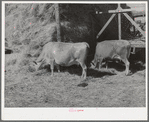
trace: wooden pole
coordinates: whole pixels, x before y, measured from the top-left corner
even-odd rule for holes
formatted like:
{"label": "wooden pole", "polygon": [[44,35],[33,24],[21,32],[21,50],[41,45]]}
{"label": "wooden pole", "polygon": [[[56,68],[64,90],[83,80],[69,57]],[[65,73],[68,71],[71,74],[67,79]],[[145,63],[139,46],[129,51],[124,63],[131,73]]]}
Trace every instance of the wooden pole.
{"label": "wooden pole", "polygon": [[101,30],[97,35],[96,37],[98,40],[99,37],[102,33],[112,20],[116,14],[112,14],[112,16],[110,18]]}
{"label": "wooden pole", "polygon": [[[121,40],[121,13],[119,13],[118,14],[118,26],[119,36],[119,40]],[[119,5],[118,3],[118,8],[119,12],[121,11],[120,3]]]}
{"label": "wooden pole", "polygon": [[60,42],[61,42],[61,32],[60,29],[61,31],[60,23],[59,10],[59,4],[57,2],[55,5],[55,16],[57,27],[57,41]]}
{"label": "wooden pole", "polygon": [[[133,25],[132,24],[133,28],[133,32],[134,30],[133,36],[135,36],[136,32],[135,26]],[[136,18],[133,17],[133,21],[136,21],[134,19]]]}

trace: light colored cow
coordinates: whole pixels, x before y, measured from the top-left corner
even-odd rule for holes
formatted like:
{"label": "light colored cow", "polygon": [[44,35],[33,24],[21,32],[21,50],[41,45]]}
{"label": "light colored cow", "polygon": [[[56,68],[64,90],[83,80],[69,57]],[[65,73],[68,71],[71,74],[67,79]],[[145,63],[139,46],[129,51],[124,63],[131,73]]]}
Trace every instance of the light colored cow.
{"label": "light colored cow", "polygon": [[43,62],[47,62],[45,63],[50,64],[51,70],[51,74],[53,77],[54,63],[57,67],[59,72],[60,72],[59,65],[64,66],[70,66],[76,64],[76,65],[80,65],[82,68],[82,78],[86,79],[86,75],[87,69],[86,64],[85,64],[88,51],[89,46],[88,44],[84,42],[77,43],[73,43],[55,42],[49,42],[44,46],[42,51],[36,62],[34,62],[36,65],[36,71],[40,67]]}
{"label": "light colored cow", "polygon": [[131,44],[126,40],[105,40],[107,41],[100,42],[97,44],[95,53],[93,61],[91,63],[91,68],[95,68],[98,62],[99,62],[99,68],[100,70],[101,66],[103,60],[108,60],[106,61],[113,59],[118,59],[124,62],[124,63],[126,67],[126,75],[130,74],[129,73],[129,67],[130,63],[129,63],[128,59],[130,55],[131,48]]}

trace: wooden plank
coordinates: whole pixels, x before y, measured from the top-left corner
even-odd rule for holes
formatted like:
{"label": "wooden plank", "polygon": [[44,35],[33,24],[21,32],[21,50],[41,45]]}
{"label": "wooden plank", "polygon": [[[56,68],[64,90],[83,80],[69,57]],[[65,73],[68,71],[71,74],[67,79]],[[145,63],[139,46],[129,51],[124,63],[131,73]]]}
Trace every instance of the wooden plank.
{"label": "wooden plank", "polygon": [[139,27],[140,26],[136,24],[133,20],[127,13],[123,13],[130,22],[139,30],[144,37],[145,37],[145,32]]}
{"label": "wooden plank", "polygon": [[106,23],[97,35],[96,37],[98,40],[99,37],[102,33],[112,20],[116,14],[112,14],[108,21]]}

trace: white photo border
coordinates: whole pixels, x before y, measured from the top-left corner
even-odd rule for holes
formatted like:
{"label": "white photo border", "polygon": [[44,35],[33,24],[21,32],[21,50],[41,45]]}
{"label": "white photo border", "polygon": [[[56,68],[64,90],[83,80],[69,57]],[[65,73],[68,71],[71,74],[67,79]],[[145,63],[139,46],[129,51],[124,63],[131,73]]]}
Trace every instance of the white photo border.
{"label": "white photo border", "polygon": [[[94,4],[113,3],[130,3],[134,4],[134,1],[120,1],[122,2],[116,1],[2,1],[2,31],[2,39],[1,37],[2,43],[2,73],[1,71],[2,79],[2,83],[1,94],[2,92],[1,99],[1,114],[2,120],[147,120],[148,118],[148,81],[148,41],[146,41],[146,107],[132,107],[134,108],[128,107],[121,107],[115,108],[117,107],[105,108],[40,108],[8,108],[4,107],[4,82],[5,74],[4,70],[5,64],[5,53],[4,49],[5,35],[5,24],[4,26],[5,18],[5,4],[8,3],[77,3]],[[135,1],[135,4],[139,3],[143,3],[146,4],[146,40],[148,40],[148,3],[145,1]],[[71,109],[78,111],[80,110],[80,112],[70,112]]]}

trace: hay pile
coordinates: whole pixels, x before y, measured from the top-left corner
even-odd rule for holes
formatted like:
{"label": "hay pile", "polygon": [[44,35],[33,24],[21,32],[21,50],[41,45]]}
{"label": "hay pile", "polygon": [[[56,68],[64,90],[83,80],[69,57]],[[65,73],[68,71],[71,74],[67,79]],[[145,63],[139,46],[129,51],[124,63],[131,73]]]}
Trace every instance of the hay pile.
{"label": "hay pile", "polygon": [[[37,58],[39,55],[41,51],[43,46],[47,43],[51,41],[57,41],[56,36],[55,10],[54,5],[55,4],[6,4],[5,9],[5,37],[8,41],[8,47],[12,48],[14,53],[16,53],[12,60],[11,60],[7,62],[6,60],[6,64],[11,65],[12,65],[11,61],[13,60],[14,61],[13,66],[14,64],[22,66],[27,65],[28,65],[29,62]],[[74,13],[70,13],[74,10],[68,10],[68,9],[72,8],[71,6],[65,8],[66,5],[60,5],[61,30],[62,41],[65,42],[77,42],[86,41],[86,43],[89,39],[88,37],[90,33],[89,29],[85,24],[84,22],[74,20]],[[67,8],[68,11],[66,11]],[[68,20],[66,19],[69,18]]]}

